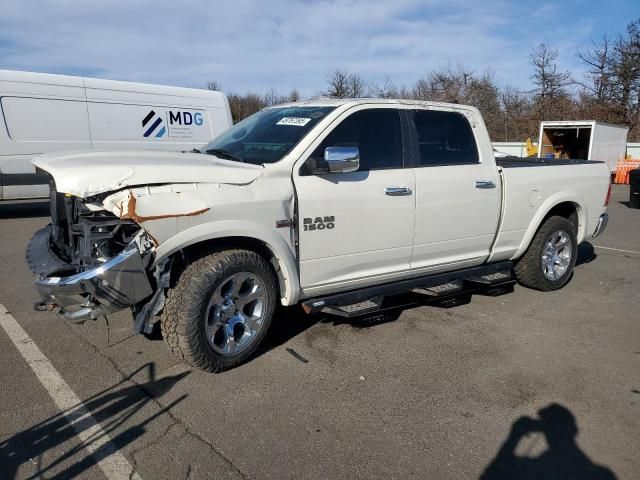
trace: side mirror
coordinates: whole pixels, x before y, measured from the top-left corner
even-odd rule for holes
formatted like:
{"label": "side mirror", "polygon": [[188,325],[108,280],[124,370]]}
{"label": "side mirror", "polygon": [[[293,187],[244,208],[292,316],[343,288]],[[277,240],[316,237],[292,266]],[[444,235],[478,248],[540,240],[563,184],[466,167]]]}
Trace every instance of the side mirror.
{"label": "side mirror", "polygon": [[308,174],[318,175],[330,173],[352,172],[359,170],[359,151],[357,147],[327,147],[324,152],[324,158],[309,158],[306,164]]}
{"label": "side mirror", "polygon": [[324,154],[324,159],[328,167],[329,173],[345,173],[357,171],[359,168],[359,151],[358,147],[326,147]]}

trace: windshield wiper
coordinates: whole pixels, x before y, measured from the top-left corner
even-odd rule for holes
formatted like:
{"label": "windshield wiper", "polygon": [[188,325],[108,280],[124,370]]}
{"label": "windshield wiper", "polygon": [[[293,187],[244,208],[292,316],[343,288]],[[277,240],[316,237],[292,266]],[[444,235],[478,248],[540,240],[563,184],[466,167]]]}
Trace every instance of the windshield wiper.
{"label": "windshield wiper", "polygon": [[222,149],[209,149],[204,153],[214,155],[224,159],[234,160],[235,161],[241,162],[245,163],[243,159],[236,156],[232,153],[226,150]]}

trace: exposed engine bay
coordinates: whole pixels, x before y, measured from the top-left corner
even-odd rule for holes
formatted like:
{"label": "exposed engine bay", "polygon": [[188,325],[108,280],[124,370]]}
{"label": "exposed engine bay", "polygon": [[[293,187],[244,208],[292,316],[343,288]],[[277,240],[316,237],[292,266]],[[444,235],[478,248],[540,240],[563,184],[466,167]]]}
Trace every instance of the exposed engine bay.
{"label": "exposed engine bay", "polygon": [[121,252],[128,245],[133,241],[142,228],[131,220],[122,220],[115,215],[103,209],[98,203],[93,207],[91,201],[56,192],[55,185],[52,185],[50,199],[52,223],[50,244],[52,249],[57,256],[68,264],[69,268],[79,272],[99,265]]}

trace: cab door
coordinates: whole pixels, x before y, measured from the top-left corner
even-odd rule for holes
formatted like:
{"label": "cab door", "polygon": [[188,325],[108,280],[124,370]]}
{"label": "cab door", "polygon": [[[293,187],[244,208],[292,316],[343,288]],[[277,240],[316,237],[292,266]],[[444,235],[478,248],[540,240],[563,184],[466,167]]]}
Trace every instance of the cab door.
{"label": "cab door", "polygon": [[411,262],[412,270],[441,270],[474,266],[484,263],[488,257],[498,226],[501,204],[501,185],[498,172],[493,159],[479,154],[476,130],[482,127],[480,122],[470,122],[469,117],[459,111],[425,110],[407,111],[412,139],[414,164],[416,180],[416,221],[414,247]]}
{"label": "cab door", "polygon": [[413,171],[405,160],[400,112],[394,108],[372,108],[360,107],[344,114],[333,129],[321,140],[306,162],[323,158],[325,147],[358,146],[360,157],[359,171],[344,173],[310,174],[305,162],[300,169],[293,170],[298,206],[299,258],[303,295],[310,296],[337,290],[365,285],[396,274],[409,271],[413,243],[415,204],[415,180]]}

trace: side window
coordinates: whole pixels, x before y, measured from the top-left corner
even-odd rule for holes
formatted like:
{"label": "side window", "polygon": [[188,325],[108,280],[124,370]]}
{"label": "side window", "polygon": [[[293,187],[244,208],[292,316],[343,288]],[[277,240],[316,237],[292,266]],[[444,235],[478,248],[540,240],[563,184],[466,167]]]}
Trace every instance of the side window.
{"label": "side window", "polygon": [[430,110],[414,110],[414,121],[419,149],[419,164],[423,166],[434,165],[448,165],[478,163],[479,159],[478,150],[470,124],[466,117],[462,113]]}
{"label": "side window", "polygon": [[360,158],[360,170],[372,170],[398,168],[403,167],[402,150],[402,139],[399,112],[395,109],[369,109],[359,111],[349,116],[336,126],[313,153],[310,158],[319,159],[324,158],[324,148],[335,146],[355,146],[359,148]]}

